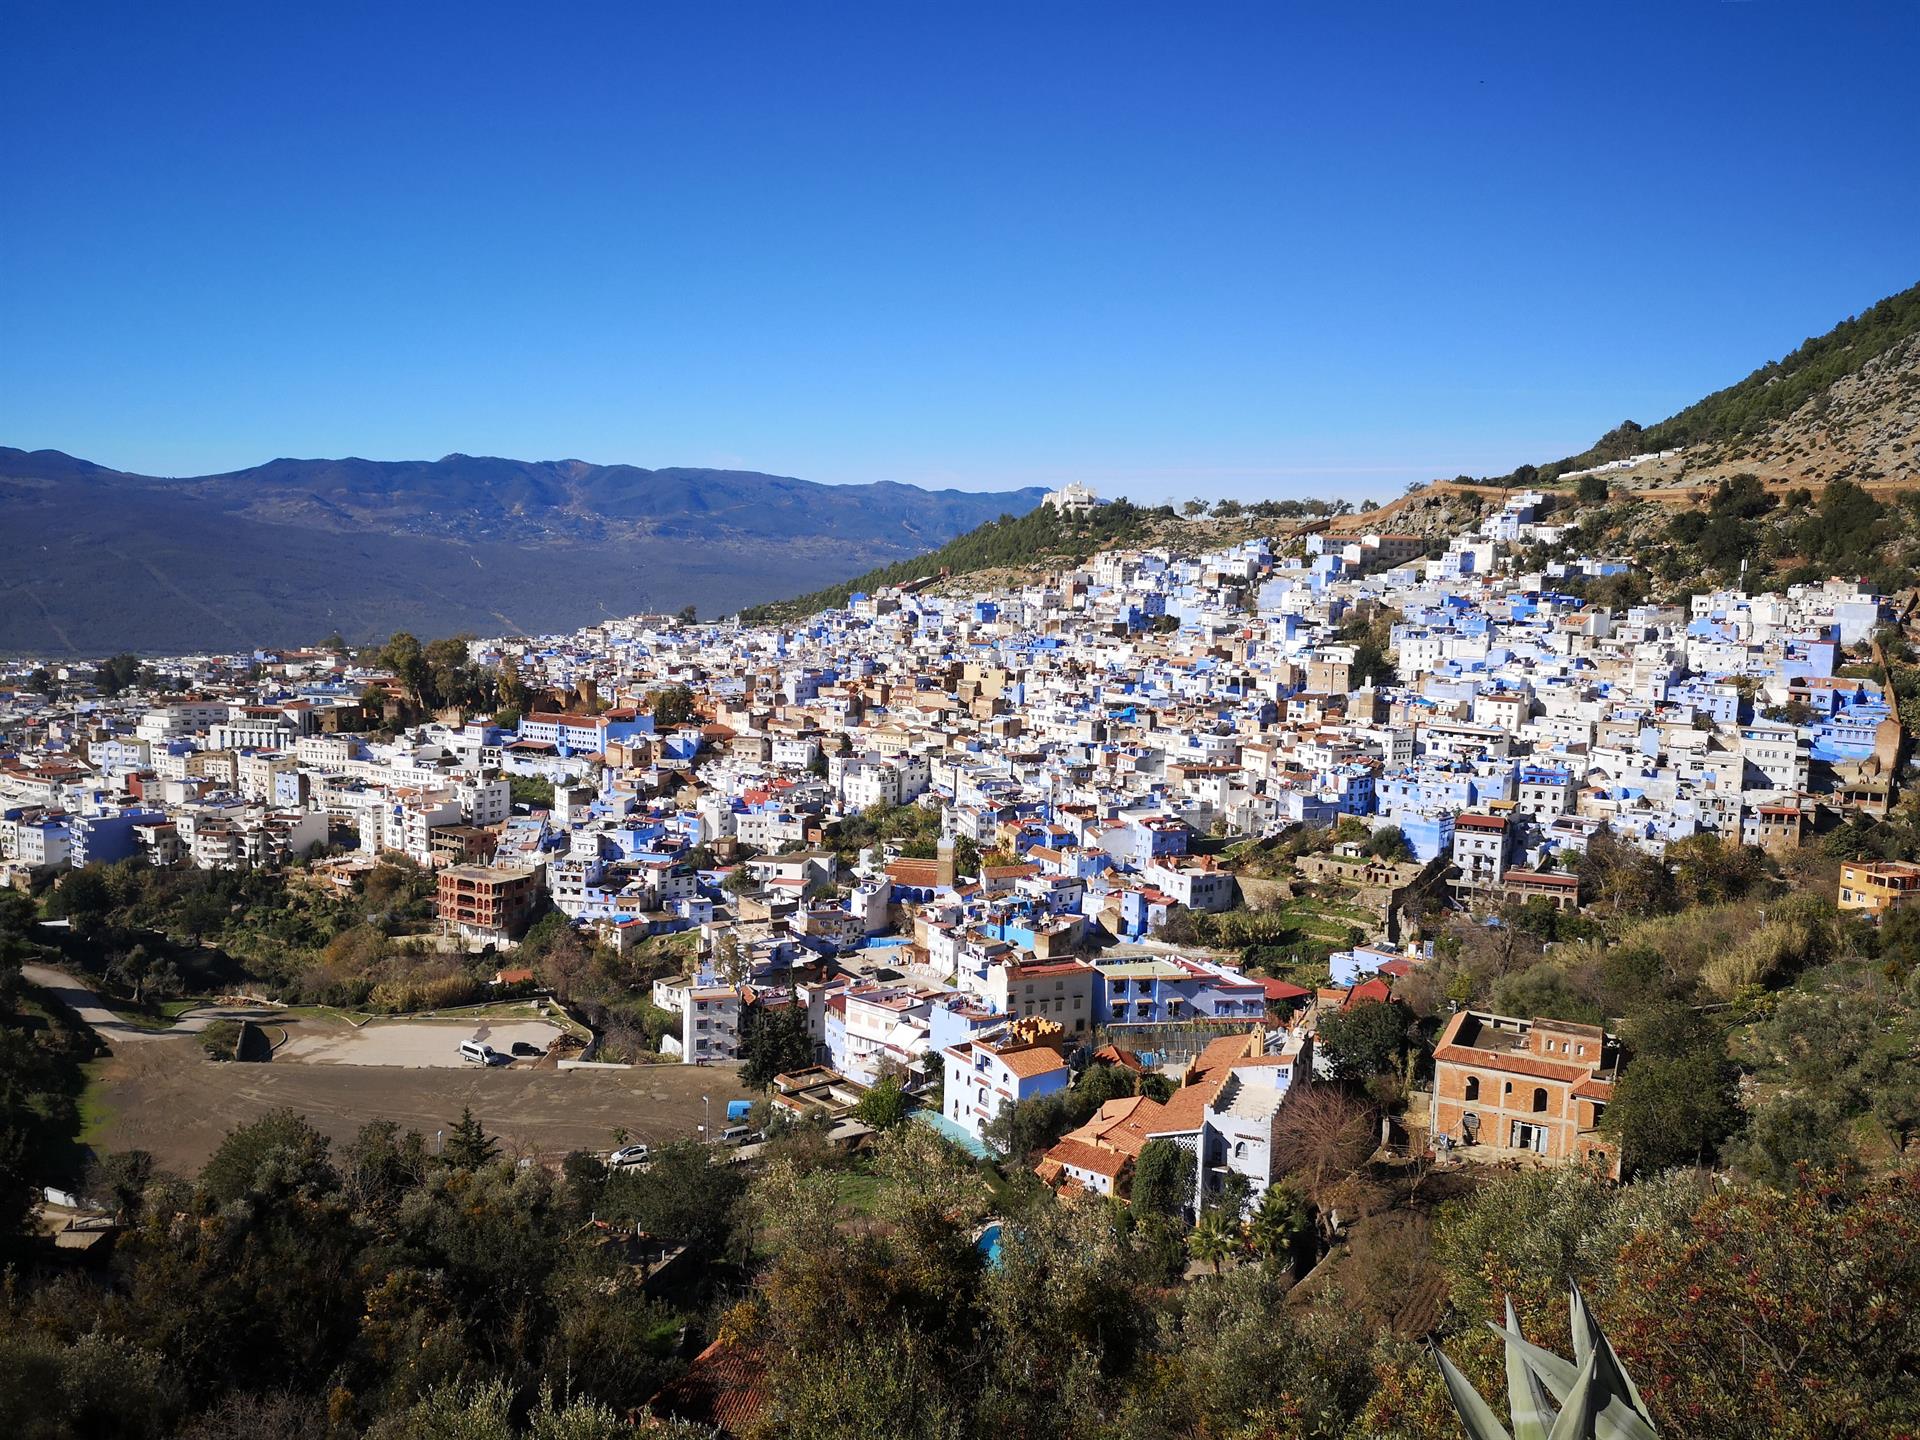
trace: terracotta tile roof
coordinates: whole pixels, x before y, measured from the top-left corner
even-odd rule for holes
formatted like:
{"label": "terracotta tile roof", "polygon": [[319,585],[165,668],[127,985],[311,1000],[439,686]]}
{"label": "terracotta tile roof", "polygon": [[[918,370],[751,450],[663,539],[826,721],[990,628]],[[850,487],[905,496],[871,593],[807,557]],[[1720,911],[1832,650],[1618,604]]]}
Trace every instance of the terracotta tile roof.
{"label": "terracotta tile roof", "polygon": [[1160,1109],[1160,1114],[1146,1122],[1152,1135],[1193,1132],[1201,1127],[1205,1112],[1229,1077],[1233,1063],[1247,1059],[1252,1036],[1244,1033],[1224,1036],[1211,1041],[1195,1061],[1189,1080]]}
{"label": "terracotta tile roof", "polygon": [[1377,975],[1348,989],[1343,989],[1337,986],[1321,987],[1317,992],[1317,999],[1322,1006],[1333,1006],[1343,1010],[1371,1001],[1384,1003],[1392,998],[1390,985]]}
{"label": "terracotta tile roof", "polygon": [[714,1428],[721,1437],[745,1436],[768,1404],[764,1388],[765,1356],[759,1348],[722,1339],[715,1342],[694,1359],[685,1374],[656,1393],[648,1402],[649,1409],[662,1418],[675,1418]]}
{"label": "terracotta tile roof", "polygon": [[1000,1053],[999,1057],[1012,1073],[1021,1078],[1032,1078],[1066,1068],[1065,1063],[1057,1051],[1043,1045],[1026,1049]]}
{"label": "terracotta tile roof", "polygon": [[1046,1154],[1046,1158],[1061,1165],[1102,1175],[1115,1180],[1124,1171],[1131,1157],[1121,1152],[1081,1141],[1069,1137],[1057,1142]]}
{"label": "terracotta tile roof", "polygon": [[1154,1131],[1161,1117],[1162,1107],[1147,1096],[1121,1098],[1105,1102],[1095,1116],[1063,1138],[1116,1151],[1129,1156],[1136,1156]]}
{"label": "terracotta tile roof", "polygon": [[1201,1081],[1182,1087],[1161,1107],[1161,1114],[1153,1118],[1151,1134],[1156,1135],[1193,1132],[1200,1129],[1204,1120],[1204,1112],[1218,1089],[1218,1084]]}
{"label": "terracotta tile roof", "polygon": [[1587,1066],[1552,1062],[1522,1053],[1487,1050],[1461,1045],[1443,1045],[1434,1052],[1435,1063],[1445,1062],[1548,1079],[1574,1085],[1592,1074]]}
{"label": "terracotta tile roof", "polygon": [[887,863],[885,871],[889,878],[897,883],[918,888],[932,888],[937,885],[938,877],[937,861],[929,859],[897,859]]}
{"label": "terracotta tile roof", "polygon": [[1580,882],[1579,875],[1513,869],[1509,869],[1505,878],[1509,884],[1526,885],[1542,885],[1554,888],[1578,891]]}

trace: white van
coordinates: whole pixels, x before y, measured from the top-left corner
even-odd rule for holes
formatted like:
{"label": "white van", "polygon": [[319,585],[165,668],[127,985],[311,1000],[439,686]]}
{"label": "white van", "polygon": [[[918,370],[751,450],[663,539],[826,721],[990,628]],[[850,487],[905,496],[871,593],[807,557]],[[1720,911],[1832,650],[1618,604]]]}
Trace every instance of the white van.
{"label": "white van", "polygon": [[482,1042],[469,1040],[461,1043],[459,1049],[460,1056],[468,1062],[490,1066],[505,1063],[505,1058],[489,1045]]}
{"label": "white van", "polygon": [[719,1139],[722,1144],[740,1145],[746,1143],[752,1133],[750,1127],[743,1125],[727,1127],[720,1134]]}

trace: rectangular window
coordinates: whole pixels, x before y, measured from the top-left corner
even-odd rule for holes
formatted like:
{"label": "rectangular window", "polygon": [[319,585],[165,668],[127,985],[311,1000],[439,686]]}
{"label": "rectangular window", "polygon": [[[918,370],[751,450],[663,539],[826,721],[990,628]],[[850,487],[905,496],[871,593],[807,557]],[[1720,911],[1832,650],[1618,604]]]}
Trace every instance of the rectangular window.
{"label": "rectangular window", "polygon": [[1537,1154],[1545,1154],[1547,1132],[1545,1127],[1524,1122],[1514,1121],[1511,1126],[1511,1147],[1517,1149],[1529,1150]]}

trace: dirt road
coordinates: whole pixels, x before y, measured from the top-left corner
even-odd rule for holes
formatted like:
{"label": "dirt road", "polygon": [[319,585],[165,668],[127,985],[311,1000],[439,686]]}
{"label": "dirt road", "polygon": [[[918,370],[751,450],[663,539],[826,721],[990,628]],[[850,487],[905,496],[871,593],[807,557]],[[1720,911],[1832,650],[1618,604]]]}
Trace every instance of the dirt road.
{"label": "dirt road", "polygon": [[710,1096],[714,1127],[723,1126],[726,1102],[751,1096],[739,1086],[733,1066],[654,1066],[625,1071],[454,1068],[434,1069],[280,1062],[253,1064],[210,1062],[195,1044],[129,1045],[105,1063],[101,1097],[109,1116],[96,1139],[96,1149],[145,1148],[174,1173],[193,1174],[232,1127],[279,1107],[293,1108],[340,1145],[351,1138],[364,1122],[385,1117],[424,1134],[430,1142],[468,1107],[507,1152],[553,1158],[575,1148],[608,1149],[616,1126],[647,1144],[694,1136],[708,1113],[700,1097]]}
{"label": "dirt road", "polygon": [[213,1005],[187,1012],[169,1029],[148,1029],[130,1024],[108,1008],[98,993],[81,980],[65,972],[38,965],[22,965],[21,974],[27,982],[54,995],[111,1045],[127,1040],[150,1040],[197,1033],[218,1019],[259,1019],[262,1012],[245,1008],[225,1009]]}

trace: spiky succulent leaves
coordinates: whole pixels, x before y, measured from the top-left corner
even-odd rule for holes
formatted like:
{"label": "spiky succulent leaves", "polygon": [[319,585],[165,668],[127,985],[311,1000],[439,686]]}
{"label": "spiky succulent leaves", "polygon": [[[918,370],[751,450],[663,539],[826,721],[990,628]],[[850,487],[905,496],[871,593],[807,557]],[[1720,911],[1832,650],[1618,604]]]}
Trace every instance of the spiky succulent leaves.
{"label": "spiky succulent leaves", "polygon": [[[1579,1379],[1580,1369],[1565,1359],[1526,1340],[1518,1333],[1488,1321],[1490,1329],[1501,1335],[1510,1349],[1518,1348],[1527,1366],[1534,1372],[1550,1394],[1565,1405]],[[1596,1440],[1659,1440],[1650,1422],[1634,1410],[1624,1396],[1611,1396],[1599,1411],[1593,1433]]]}
{"label": "spiky succulent leaves", "polygon": [[[1505,1325],[1489,1325],[1503,1337],[1513,1433],[1510,1438],[1487,1403],[1445,1356],[1435,1349],[1435,1358],[1470,1440],[1659,1440],[1642,1400],[1577,1287],[1570,1294],[1569,1311],[1576,1361],[1569,1361],[1524,1339],[1511,1298],[1505,1305]],[[1562,1406],[1556,1414],[1552,1400],[1558,1400]]]}
{"label": "spiky succulent leaves", "polygon": [[1576,1284],[1571,1287],[1569,1307],[1576,1359],[1584,1362],[1586,1350],[1596,1351],[1602,1359],[1597,1371],[1609,1395],[1622,1397],[1637,1415],[1651,1423],[1651,1419],[1641,1395],[1604,1333]]}
{"label": "spiky succulent leaves", "polygon": [[1437,1347],[1430,1347],[1469,1440],[1512,1440],[1492,1410],[1467,1379]]}
{"label": "spiky succulent leaves", "polygon": [[[1513,1440],[1549,1440],[1558,1413],[1540,1381],[1528,1364],[1524,1353],[1509,1342],[1504,1350]],[[1506,1328],[1515,1335],[1520,1333],[1519,1321],[1510,1296],[1506,1301]]]}
{"label": "spiky succulent leaves", "polygon": [[1550,1434],[1549,1440],[1593,1440],[1597,1433],[1601,1397],[1597,1380],[1596,1353],[1590,1352],[1577,1373],[1576,1381]]}

